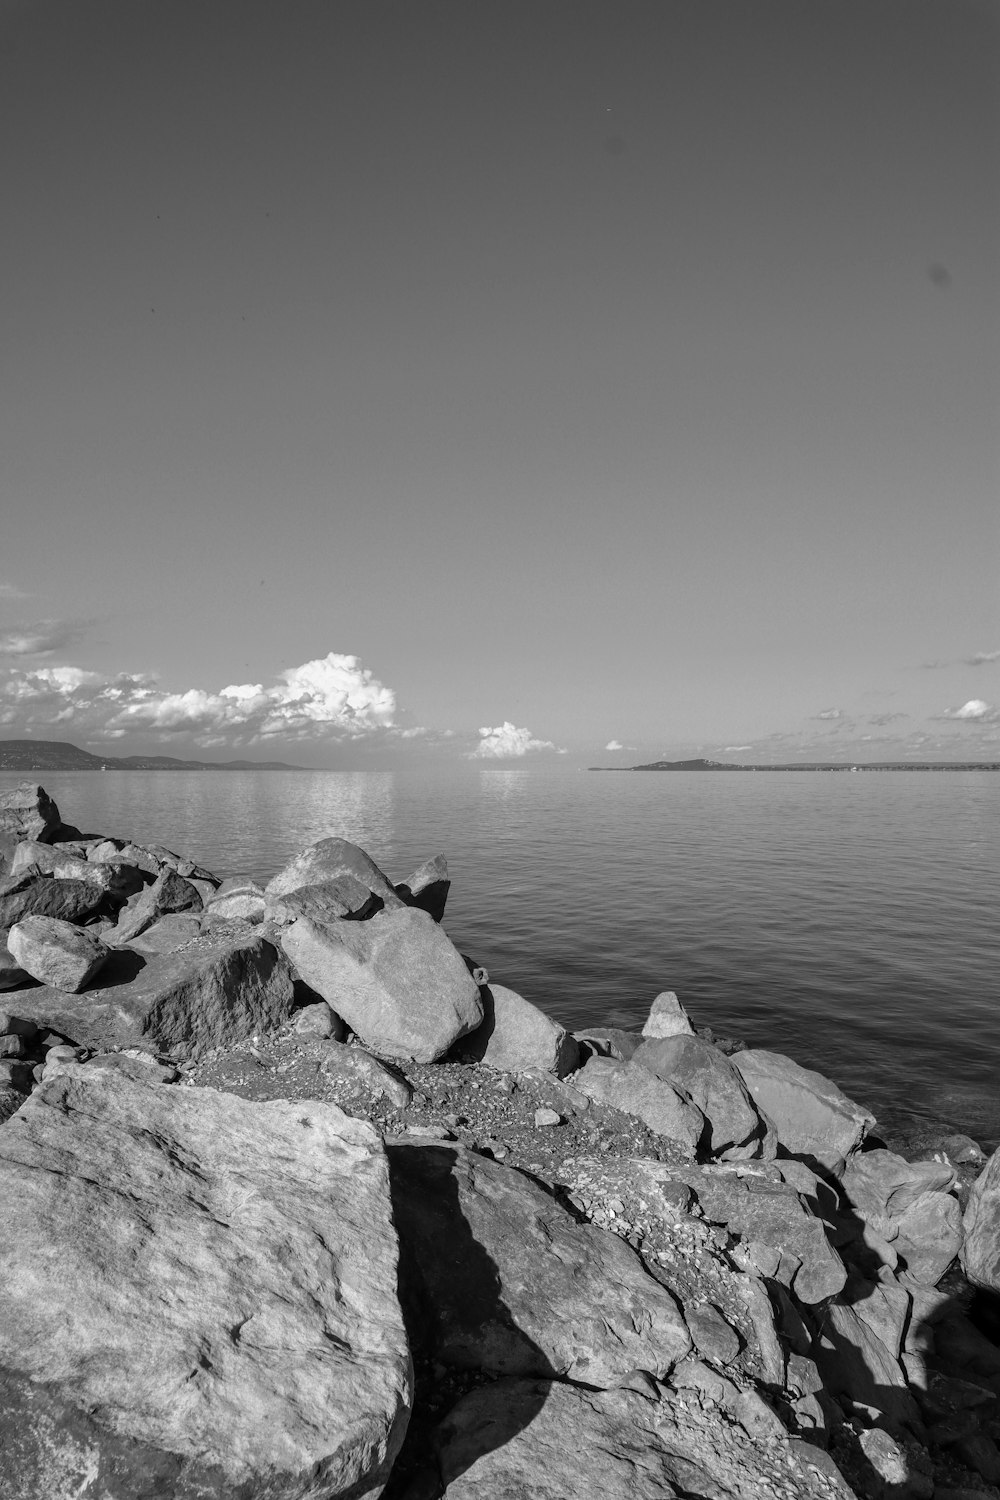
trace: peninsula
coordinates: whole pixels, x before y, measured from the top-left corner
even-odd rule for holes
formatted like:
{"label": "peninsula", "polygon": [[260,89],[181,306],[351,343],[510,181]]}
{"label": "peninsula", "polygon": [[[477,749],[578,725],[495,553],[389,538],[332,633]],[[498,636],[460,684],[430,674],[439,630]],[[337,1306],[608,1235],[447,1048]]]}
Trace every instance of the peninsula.
{"label": "peninsula", "polygon": [[179,771],[302,770],[306,768],[281,762],[261,762],[246,760],[219,762],[205,762],[158,755],[144,755],[120,757],[92,754],[68,742],[22,739],[0,740],[0,770],[21,771],[51,770],[66,771],[146,771],[150,770]]}
{"label": "peninsula", "polygon": [[897,761],[875,762],[808,762],[745,764],[721,762],[709,759],[689,759],[674,761],[662,760],[630,767],[593,766],[587,769],[597,771],[704,771],[737,772],[819,771],[852,772],[947,771],[1000,771],[1000,761],[959,761],[921,762]]}

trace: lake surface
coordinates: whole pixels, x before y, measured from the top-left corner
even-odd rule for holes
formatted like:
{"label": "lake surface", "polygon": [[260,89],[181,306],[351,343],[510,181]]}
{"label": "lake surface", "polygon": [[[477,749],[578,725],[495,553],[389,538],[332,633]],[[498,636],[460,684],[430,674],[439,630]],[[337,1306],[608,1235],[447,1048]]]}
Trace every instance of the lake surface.
{"label": "lake surface", "polygon": [[397,883],[430,854],[445,853],[453,881],[444,925],[461,950],[572,1029],[589,1024],[640,1026],[659,990],[675,989],[696,1024],[780,1051],[825,1073],[885,1120],[900,1109],[947,1120],[992,1146],[1000,1136],[1000,820],[1000,775],[987,773],[595,773],[463,766],[447,773],[257,773],[150,772],[0,773],[0,788],[40,780],[68,820],[89,831],[168,845],[222,875],[249,874],[264,882],[304,845],[332,834],[357,842]]}

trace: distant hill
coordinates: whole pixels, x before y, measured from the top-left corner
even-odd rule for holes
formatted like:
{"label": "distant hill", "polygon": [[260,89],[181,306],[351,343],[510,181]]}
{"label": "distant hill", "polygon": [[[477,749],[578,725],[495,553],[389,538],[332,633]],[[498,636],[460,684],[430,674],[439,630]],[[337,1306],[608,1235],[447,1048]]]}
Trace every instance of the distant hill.
{"label": "distant hill", "polygon": [[244,760],[221,762],[204,762],[164,756],[135,756],[119,757],[92,754],[68,742],[16,739],[0,741],[0,770],[26,771],[133,770],[156,770],[171,771],[190,770],[211,771],[266,770],[302,770],[306,768],[281,762],[259,762]]}
{"label": "distant hill", "polygon": [[676,761],[660,761],[629,767],[590,767],[591,770],[769,772],[786,771],[886,772],[907,771],[1000,771],[1000,761],[951,762],[916,762],[904,761],[867,763],[859,762],[794,763],[770,764],[744,764],[720,762],[707,759],[692,759]]}

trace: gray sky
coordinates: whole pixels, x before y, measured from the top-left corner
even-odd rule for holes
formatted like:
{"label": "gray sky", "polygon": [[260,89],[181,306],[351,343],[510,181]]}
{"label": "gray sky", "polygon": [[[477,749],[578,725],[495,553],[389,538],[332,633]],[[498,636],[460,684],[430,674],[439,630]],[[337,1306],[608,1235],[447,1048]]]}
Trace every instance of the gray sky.
{"label": "gray sky", "polygon": [[64,738],[95,748],[360,766],[503,752],[579,765],[692,753],[750,758],[1000,756],[1000,326],[1000,6],[980,0],[482,0],[319,0],[0,0],[0,264],[0,737]]}

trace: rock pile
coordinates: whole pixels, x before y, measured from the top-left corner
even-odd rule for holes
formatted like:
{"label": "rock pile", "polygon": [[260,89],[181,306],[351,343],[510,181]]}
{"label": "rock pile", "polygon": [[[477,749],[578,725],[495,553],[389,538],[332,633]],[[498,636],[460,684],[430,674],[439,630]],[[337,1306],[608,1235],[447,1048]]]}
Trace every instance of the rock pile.
{"label": "rock pile", "polygon": [[449,877],[440,855],[394,885],[363,851],[337,837],[313,843],[263,888],[243,877],[220,880],[172,851],[67,829],[40,787],[9,795],[0,897],[0,1180],[15,1211],[0,1216],[4,1279],[0,1287],[0,1493],[16,1500],[63,1494],[94,1500],[176,1497],[431,1500],[436,1496],[667,1497],[958,1500],[1000,1494],[1000,1352],[968,1316],[969,1284],[1000,1291],[1000,1165],[995,1157],[969,1189],[982,1157],[966,1138],[946,1140],[932,1158],[910,1161],[878,1139],[875,1119],[828,1080],[777,1054],[724,1043],[697,1029],[672,991],[656,997],[641,1035],[597,1027],[572,1035],[457,951],[442,927]]}

